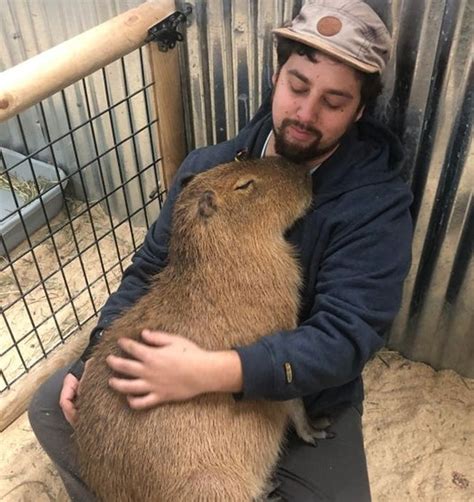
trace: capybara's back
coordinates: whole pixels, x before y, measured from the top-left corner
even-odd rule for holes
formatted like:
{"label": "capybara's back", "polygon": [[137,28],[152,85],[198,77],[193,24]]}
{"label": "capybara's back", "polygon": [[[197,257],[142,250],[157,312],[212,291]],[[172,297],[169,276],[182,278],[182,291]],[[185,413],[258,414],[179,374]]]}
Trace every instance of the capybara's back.
{"label": "capybara's back", "polygon": [[175,205],[167,266],[154,278],[148,292],[110,325],[94,352],[82,381],[78,405],[79,411],[75,435],[84,480],[100,499],[114,501],[210,501],[250,501],[264,494],[266,482],[277,460],[288,417],[285,403],[262,401],[239,401],[229,394],[206,394],[184,402],[164,404],[146,411],[131,411],[124,397],[108,388],[108,380],[112,375],[104,360],[108,354],[123,355],[115,342],[120,337],[139,339],[144,328],[184,335],[205,349],[222,350],[249,344],[272,332],[293,329],[296,325],[299,299],[300,275],[294,251],[284,238],[284,233],[308,208],[311,198],[310,178],[304,170],[281,159],[271,158],[257,161],[234,162],[214,168],[193,178],[183,189]]}

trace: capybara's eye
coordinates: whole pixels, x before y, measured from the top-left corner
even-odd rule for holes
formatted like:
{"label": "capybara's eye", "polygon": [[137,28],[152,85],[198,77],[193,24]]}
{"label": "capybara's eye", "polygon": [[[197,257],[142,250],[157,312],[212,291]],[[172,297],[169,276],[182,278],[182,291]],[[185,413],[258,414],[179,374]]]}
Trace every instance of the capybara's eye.
{"label": "capybara's eye", "polygon": [[256,180],[251,179],[237,184],[234,189],[235,190],[245,190],[250,188],[254,185],[255,181]]}

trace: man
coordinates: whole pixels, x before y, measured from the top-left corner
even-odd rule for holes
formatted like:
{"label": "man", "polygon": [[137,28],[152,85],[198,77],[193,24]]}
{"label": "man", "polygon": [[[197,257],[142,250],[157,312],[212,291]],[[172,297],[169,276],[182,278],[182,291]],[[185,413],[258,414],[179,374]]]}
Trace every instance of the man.
{"label": "man", "polygon": [[116,316],[145,292],[149,279],[165,265],[173,204],[186,177],[231,160],[243,152],[252,157],[282,155],[313,168],[313,208],[287,235],[298,248],[304,277],[299,327],[291,332],[270,333],[254,345],[216,352],[206,351],[185,338],[186,334],[142,332],[143,343],[124,338],[118,343],[133,359],[109,357],[110,368],[130,378],[111,378],[111,388],[126,395],[131,409],[146,409],[166,402],[183,400],[207,392],[232,392],[236,399],[288,399],[303,397],[309,416],[330,415],[333,438],[320,441],[317,447],[304,444],[290,432],[287,449],[277,468],[275,494],[288,501],[332,500],[351,501],[371,500],[361,429],[363,391],[361,373],[365,363],[383,345],[382,337],[399,308],[402,286],[410,261],[411,223],[409,212],[411,194],[397,173],[402,156],[398,141],[378,123],[362,117],[369,100],[380,92],[380,75],[389,56],[391,39],[385,26],[369,6],[358,0],[316,0],[307,2],[290,26],[274,30],[278,40],[278,68],[274,76],[271,102],[265,103],[251,122],[233,140],[192,152],[182,164],[163,210],[124,275],[122,283],[103,308],[97,328],[93,331],[90,346],[74,368],[57,373],[38,391],[30,406],[30,421],[43,447],[55,462],[73,501],[92,498],[77,474],[70,437],[76,414],[74,402],[83,367],[100,335]]}

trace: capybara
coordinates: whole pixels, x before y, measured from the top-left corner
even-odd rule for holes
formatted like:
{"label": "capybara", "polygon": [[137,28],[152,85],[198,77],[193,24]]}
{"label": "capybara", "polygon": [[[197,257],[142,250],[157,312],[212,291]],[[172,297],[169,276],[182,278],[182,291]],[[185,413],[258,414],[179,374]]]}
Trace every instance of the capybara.
{"label": "capybara", "polygon": [[143,329],[159,330],[185,336],[207,349],[223,350],[252,343],[268,333],[296,328],[301,277],[295,251],[284,237],[285,231],[309,208],[312,193],[310,175],[301,167],[275,157],[258,160],[247,160],[221,165],[194,177],[185,184],[175,204],[167,266],[153,278],[147,293],[112,323],[96,348],[81,383],[75,436],[83,479],[101,500],[130,502],[251,501],[262,497],[278,458],[291,410],[301,414],[303,403],[299,400],[284,402],[236,400],[231,394],[205,394],[184,402],[169,403],[144,411],[130,410],[124,397],[107,387],[112,373],[105,361],[107,354],[123,355],[115,340],[124,336],[139,339]]}

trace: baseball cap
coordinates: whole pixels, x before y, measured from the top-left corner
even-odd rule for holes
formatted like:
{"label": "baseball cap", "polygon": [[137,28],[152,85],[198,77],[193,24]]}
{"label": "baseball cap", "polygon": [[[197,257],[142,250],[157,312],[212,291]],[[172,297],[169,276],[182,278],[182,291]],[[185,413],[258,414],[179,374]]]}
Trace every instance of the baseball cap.
{"label": "baseball cap", "polygon": [[311,47],[315,48],[360,70],[367,73],[382,73],[390,56],[392,42],[390,33],[384,23],[368,4],[360,0],[307,0],[298,14],[289,25],[271,31],[276,35],[295,40]]}

